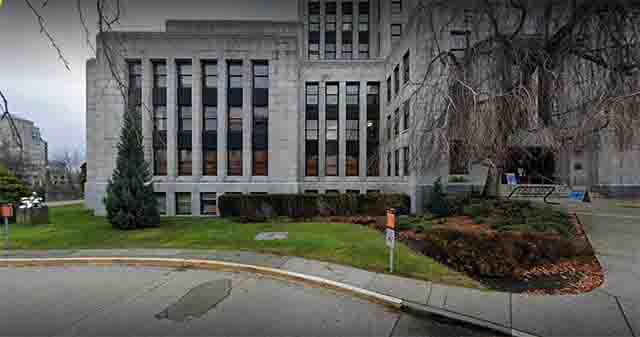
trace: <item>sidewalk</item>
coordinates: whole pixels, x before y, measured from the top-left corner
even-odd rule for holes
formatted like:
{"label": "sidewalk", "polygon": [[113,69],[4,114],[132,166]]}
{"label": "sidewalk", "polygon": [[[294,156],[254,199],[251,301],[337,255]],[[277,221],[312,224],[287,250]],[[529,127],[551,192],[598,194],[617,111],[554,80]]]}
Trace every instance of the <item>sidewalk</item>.
{"label": "sidewalk", "polygon": [[[508,334],[519,335],[558,336],[639,336],[640,332],[640,269],[639,262],[640,245],[635,243],[640,241],[640,209],[622,211],[609,204],[597,202],[592,206],[572,207],[583,223],[606,273],[605,285],[589,294],[566,296],[534,296],[451,287],[424,281],[409,279],[323,262],[294,257],[287,257],[253,253],[197,250],[138,249],[21,251],[2,252],[2,258],[120,257],[190,259],[214,260],[254,265],[315,276],[343,283],[404,300],[405,309],[425,313],[434,313],[495,329]],[[608,214],[604,216],[594,215],[599,213]]]}

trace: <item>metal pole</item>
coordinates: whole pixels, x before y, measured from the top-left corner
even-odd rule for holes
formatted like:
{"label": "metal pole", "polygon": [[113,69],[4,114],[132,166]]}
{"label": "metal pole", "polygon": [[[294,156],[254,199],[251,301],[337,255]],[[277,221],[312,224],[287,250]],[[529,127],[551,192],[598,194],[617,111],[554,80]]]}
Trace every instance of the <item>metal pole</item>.
{"label": "metal pole", "polygon": [[8,217],[4,217],[5,233],[5,248],[8,254],[9,248],[9,221]]}
{"label": "metal pole", "polygon": [[394,255],[395,243],[394,245],[390,250],[390,272],[393,273],[393,262],[394,258],[393,260]]}

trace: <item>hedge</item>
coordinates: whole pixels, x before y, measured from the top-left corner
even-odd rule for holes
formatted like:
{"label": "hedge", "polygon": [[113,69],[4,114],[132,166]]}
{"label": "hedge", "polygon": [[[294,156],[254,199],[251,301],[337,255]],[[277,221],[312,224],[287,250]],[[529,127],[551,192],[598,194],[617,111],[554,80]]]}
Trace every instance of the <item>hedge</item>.
{"label": "hedge", "polygon": [[388,208],[395,208],[401,214],[407,214],[410,209],[410,199],[407,195],[399,194],[382,194],[374,193],[372,194],[281,194],[259,195],[222,195],[219,199],[220,216],[225,217],[243,217],[252,220],[259,220],[279,216],[298,218],[309,218],[315,216],[342,216],[363,215],[376,216],[385,215]]}

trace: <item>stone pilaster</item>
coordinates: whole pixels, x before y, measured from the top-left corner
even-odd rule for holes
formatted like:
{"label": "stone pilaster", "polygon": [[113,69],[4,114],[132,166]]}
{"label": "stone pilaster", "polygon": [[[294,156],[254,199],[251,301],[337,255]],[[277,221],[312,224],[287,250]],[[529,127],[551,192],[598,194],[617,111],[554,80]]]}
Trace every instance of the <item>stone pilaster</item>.
{"label": "stone pilaster", "polygon": [[360,82],[359,95],[359,162],[359,177],[366,177],[367,169],[367,162],[366,158],[367,148],[367,82],[364,81]]}
{"label": "stone pilaster", "polygon": [[318,163],[319,167],[319,176],[326,176],[326,114],[326,82],[322,81],[319,84],[319,152],[319,159]]}
{"label": "stone pilaster", "polygon": [[252,72],[252,61],[248,58],[243,58],[243,79],[242,77],[243,84],[243,150],[242,154],[243,160],[243,177],[252,177],[252,112],[253,108],[252,103],[252,89],[253,85]]}
{"label": "stone pilaster", "polygon": [[146,57],[142,59],[142,70],[143,74],[142,81],[142,102],[141,117],[142,123],[143,143],[145,160],[148,162],[151,168],[153,167],[152,159],[153,161],[153,103],[153,67],[150,59]]}
{"label": "stone pilaster", "polygon": [[339,118],[338,137],[339,145],[338,168],[338,172],[340,177],[346,177],[346,82],[339,82],[339,89],[338,93],[339,101]]}

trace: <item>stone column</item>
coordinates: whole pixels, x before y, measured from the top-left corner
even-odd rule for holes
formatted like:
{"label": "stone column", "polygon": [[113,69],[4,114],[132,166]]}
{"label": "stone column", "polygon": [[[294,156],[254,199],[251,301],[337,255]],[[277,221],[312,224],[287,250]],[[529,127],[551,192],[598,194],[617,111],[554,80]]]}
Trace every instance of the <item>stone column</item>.
{"label": "stone column", "polygon": [[243,177],[252,177],[252,146],[251,142],[252,138],[252,86],[253,88],[252,80],[252,64],[250,59],[245,57],[243,60],[243,104],[243,150],[242,154],[243,160]]}
{"label": "stone column", "polygon": [[366,157],[367,149],[367,82],[365,81],[360,82],[359,97],[359,141],[359,177],[366,177],[367,173],[367,155]]}
{"label": "stone column", "polygon": [[142,70],[143,74],[142,81],[142,102],[141,117],[142,123],[143,143],[145,160],[149,163],[150,168],[153,170],[153,122],[153,67],[149,58],[146,57],[142,59]]}
{"label": "stone column", "polygon": [[386,137],[386,114],[385,112],[388,105],[386,92],[387,88],[386,78],[380,83],[380,105],[379,103],[380,109],[379,114],[380,118],[379,123],[379,141],[378,152],[379,164],[380,169],[379,171],[381,177],[386,175],[385,167],[386,169],[386,154],[385,156],[388,140],[384,137]]}
{"label": "stone column", "polygon": [[200,212],[200,202],[201,204],[200,194],[197,188],[193,187],[191,194],[191,213],[193,216],[197,216],[201,215]]}
{"label": "stone column", "polygon": [[318,162],[319,168],[319,176],[326,176],[326,94],[326,83],[322,80],[319,84],[319,125],[319,158]]}
{"label": "stone column", "polygon": [[338,168],[338,172],[340,177],[346,177],[346,82],[339,82],[339,90],[338,94],[339,100],[339,122],[338,137],[339,145]]}
{"label": "stone column", "polygon": [[177,76],[175,58],[168,58],[167,61],[167,137],[167,175],[170,180],[174,180],[177,176],[177,162],[178,158],[177,153],[177,136],[178,124],[177,101]]}
{"label": "stone column", "polygon": [[203,167],[202,138],[203,120],[202,87],[202,70],[199,57],[193,57],[192,60],[192,174],[195,181],[199,181],[201,179],[203,172]]}
{"label": "stone column", "polygon": [[217,173],[219,177],[223,178],[227,176],[227,135],[228,115],[227,92],[228,91],[227,84],[228,70],[227,65],[223,58],[219,58],[218,63],[218,104],[217,108],[218,112],[218,129],[217,127],[218,143],[217,150],[218,154]]}

